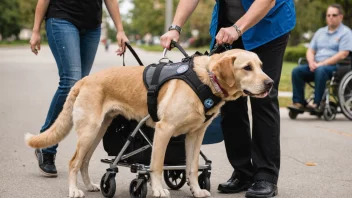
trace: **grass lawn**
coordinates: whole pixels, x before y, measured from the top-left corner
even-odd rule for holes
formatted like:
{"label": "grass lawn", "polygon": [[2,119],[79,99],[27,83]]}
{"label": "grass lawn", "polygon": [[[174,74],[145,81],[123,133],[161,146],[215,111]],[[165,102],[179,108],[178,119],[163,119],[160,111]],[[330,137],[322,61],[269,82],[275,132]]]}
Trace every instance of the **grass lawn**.
{"label": "grass lawn", "polygon": [[[29,41],[30,40],[21,40],[9,41],[4,40],[0,41],[0,47],[11,47],[24,46],[28,46],[28,47],[30,46]],[[47,41],[41,41],[41,44],[47,44]]]}
{"label": "grass lawn", "polygon": [[291,73],[293,69],[293,68],[297,66],[297,63],[288,62],[284,62],[283,65],[281,76],[281,78],[279,86],[279,90],[282,91],[286,91],[291,92],[292,90]]}

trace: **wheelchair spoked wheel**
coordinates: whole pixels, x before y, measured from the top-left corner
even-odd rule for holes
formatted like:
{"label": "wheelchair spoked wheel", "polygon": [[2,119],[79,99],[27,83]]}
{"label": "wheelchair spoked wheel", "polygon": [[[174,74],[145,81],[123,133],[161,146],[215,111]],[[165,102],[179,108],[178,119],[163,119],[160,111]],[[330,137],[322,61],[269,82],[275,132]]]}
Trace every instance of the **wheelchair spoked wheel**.
{"label": "wheelchair spoked wheel", "polygon": [[177,190],[181,188],[186,182],[186,174],[185,170],[164,170],[164,179],[166,184],[169,188],[173,190]]}
{"label": "wheelchair spoked wheel", "polygon": [[140,179],[134,179],[131,181],[129,190],[131,198],[146,198],[147,194],[147,180],[143,178],[138,178]]}
{"label": "wheelchair spoked wheel", "polygon": [[105,173],[102,178],[100,184],[100,188],[102,193],[104,197],[111,198],[115,195],[116,189],[116,185],[115,176],[110,176],[105,183],[105,179],[106,173]]}
{"label": "wheelchair spoked wheel", "polygon": [[324,108],[323,113],[324,120],[329,121],[330,121],[336,118],[337,110],[337,104],[333,102],[329,102],[329,108]]}
{"label": "wheelchair spoked wheel", "polygon": [[352,120],[352,71],[351,71],[346,74],[345,75],[342,79],[339,86],[338,96],[341,109],[342,112],[348,119]]}

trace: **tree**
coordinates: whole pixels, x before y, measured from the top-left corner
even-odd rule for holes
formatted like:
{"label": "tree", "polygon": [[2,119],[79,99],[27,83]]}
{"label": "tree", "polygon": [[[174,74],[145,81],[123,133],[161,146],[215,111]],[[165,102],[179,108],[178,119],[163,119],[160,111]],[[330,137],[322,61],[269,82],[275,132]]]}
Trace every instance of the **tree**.
{"label": "tree", "polygon": [[165,2],[162,0],[131,0],[131,1],[134,5],[134,9],[131,10],[130,16],[132,21],[130,25],[131,26],[131,30],[142,35],[147,34],[145,33],[150,33],[154,35],[160,35],[163,31],[164,24],[165,8]]}
{"label": "tree", "polygon": [[314,32],[321,27],[326,26],[325,17],[326,10],[329,5],[334,3],[338,3],[342,5],[344,9],[345,13],[344,18],[344,24],[352,28],[352,9],[350,8],[352,4],[350,0],[295,0],[296,16],[296,27],[292,30],[290,40],[290,45],[297,45],[303,41],[302,34],[309,31],[313,31]]}
{"label": "tree", "polygon": [[19,6],[19,2],[16,0],[2,0],[2,3],[0,3],[0,33],[4,39],[13,35],[17,36],[21,29],[21,26],[19,22],[20,20],[20,16],[18,10]]}
{"label": "tree", "polygon": [[[165,11],[165,0],[132,0],[134,7],[128,17],[132,20],[130,24],[125,24],[125,29],[128,29],[128,34],[137,34],[144,35],[147,33],[160,36],[164,33]],[[185,40],[191,37],[191,31],[195,29],[199,31],[198,41],[202,41],[200,45],[208,44],[210,39],[209,32],[209,26],[211,18],[212,9],[215,3],[215,0],[204,0],[199,2],[199,4],[194,12],[191,17],[183,27],[183,31],[181,35],[181,39]],[[173,15],[175,12],[177,7],[178,1],[173,0]]]}
{"label": "tree", "polygon": [[19,9],[18,13],[20,16],[20,21],[19,21],[22,28],[27,28],[32,29],[34,21],[35,10],[36,8],[37,0],[18,0],[19,2]]}

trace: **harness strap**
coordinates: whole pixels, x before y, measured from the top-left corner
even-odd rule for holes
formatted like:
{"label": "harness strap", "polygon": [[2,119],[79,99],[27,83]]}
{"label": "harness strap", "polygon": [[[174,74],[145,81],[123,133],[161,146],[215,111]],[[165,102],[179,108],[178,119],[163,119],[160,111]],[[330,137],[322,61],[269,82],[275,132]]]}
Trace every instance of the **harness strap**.
{"label": "harness strap", "polygon": [[[142,65],[143,67],[143,64],[141,60],[140,59],[137,54],[129,43],[125,42],[125,44],[127,47],[131,52],[141,67]],[[125,66],[125,53],[123,53],[123,66]]]}
{"label": "harness strap", "polygon": [[148,89],[147,94],[147,99],[148,111],[153,121],[157,122],[158,121],[159,121],[157,114],[157,100],[159,89],[158,91],[158,86],[160,74],[164,65],[168,64],[166,63],[161,63],[155,66],[156,68],[154,74],[152,78],[151,84]]}
{"label": "harness strap", "polygon": [[[214,95],[209,87],[201,82],[197,75],[192,68],[185,74],[188,80],[185,80],[192,86],[190,86],[195,92],[198,96],[201,101],[202,101],[204,109],[205,114],[212,108],[216,105],[221,101],[221,98],[218,97]],[[208,121],[214,114],[210,115],[205,115],[206,118],[204,122]]]}

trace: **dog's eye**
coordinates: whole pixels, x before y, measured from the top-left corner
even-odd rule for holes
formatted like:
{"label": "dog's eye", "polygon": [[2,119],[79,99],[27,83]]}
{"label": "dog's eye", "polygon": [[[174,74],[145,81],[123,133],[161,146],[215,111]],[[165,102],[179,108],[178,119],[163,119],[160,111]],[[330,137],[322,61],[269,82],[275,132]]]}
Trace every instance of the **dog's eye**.
{"label": "dog's eye", "polygon": [[249,66],[245,66],[243,69],[247,71],[251,71],[252,70],[251,66],[247,65]]}

